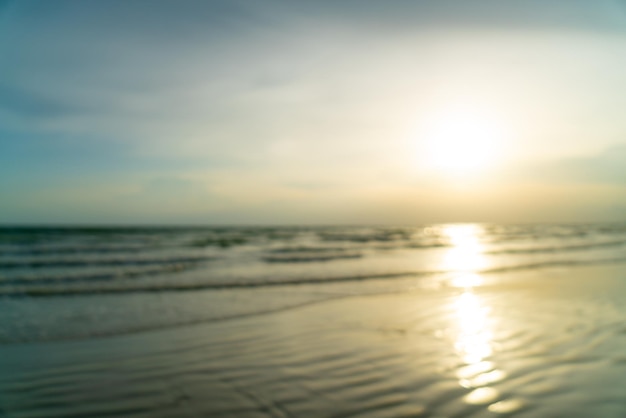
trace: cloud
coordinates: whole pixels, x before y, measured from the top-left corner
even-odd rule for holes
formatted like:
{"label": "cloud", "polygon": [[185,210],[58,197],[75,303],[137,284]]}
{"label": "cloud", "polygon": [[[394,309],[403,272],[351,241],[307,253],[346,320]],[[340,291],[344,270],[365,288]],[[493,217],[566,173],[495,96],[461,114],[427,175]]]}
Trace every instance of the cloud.
{"label": "cloud", "polygon": [[626,186],[626,143],[615,145],[596,155],[589,157],[585,157],[571,158],[553,161],[523,168],[523,172],[535,179],[539,180],[565,182],[574,183],[588,183],[622,185]]}
{"label": "cloud", "polygon": [[[498,74],[509,75],[517,64],[501,65],[512,57],[533,62],[528,46],[516,39],[500,44],[491,36],[473,41],[475,33],[460,35],[467,43],[449,39],[464,23],[483,28],[509,26],[523,28],[540,21],[558,28],[557,22],[575,29],[583,21],[611,21],[610,2],[589,8],[582,2],[504,2],[487,0],[474,2],[388,2],[383,6],[377,1],[310,2],[268,1],[121,1],[29,1],[13,3],[10,42],[0,43],[0,63],[5,64],[5,86],[0,92],[5,124],[21,130],[69,134],[128,143],[130,151],[146,157],[195,158],[201,156],[244,162],[281,160],[273,150],[290,141],[308,152],[290,157],[312,160],[352,154],[352,160],[373,160],[362,151],[385,153],[383,144],[405,137],[411,123],[443,84],[474,85],[481,94],[508,89],[507,95],[516,99],[515,79],[498,83]],[[495,72],[491,85],[470,73]],[[481,49],[480,44],[487,39],[497,45]],[[500,56],[503,50],[514,52]]]}
{"label": "cloud", "polygon": [[[229,1],[95,0],[22,1],[0,8],[0,64],[3,70],[0,98],[1,145],[18,140],[21,145],[4,148],[13,152],[11,167],[0,168],[12,189],[27,185],[23,178],[37,176],[36,186],[58,191],[60,197],[32,197],[31,204],[58,208],[82,207],[102,216],[105,206],[112,216],[201,217],[208,212],[221,219],[281,219],[286,216],[331,219],[334,213],[363,209],[363,219],[401,212],[408,220],[419,195],[434,201],[418,204],[423,215],[445,212],[451,217],[464,206],[418,187],[429,180],[423,177],[407,186],[408,143],[424,140],[414,134],[416,124],[432,108],[458,96],[475,98],[519,117],[524,147],[534,160],[548,151],[557,158],[567,150],[600,148],[623,128],[623,95],[616,94],[624,84],[623,37],[614,36],[624,19],[614,1],[560,0],[408,1],[345,0],[341,1],[233,0]],[[560,181],[622,184],[626,177],[620,163],[622,147],[605,155],[550,163],[533,168],[533,181]],[[88,183],[111,183],[99,197],[89,192]],[[597,130],[597,141],[568,136],[572,130],[580,137]],[[72,177],[81,180],[80,187],[72,189]],[[528,167],[518,177],[529,180]]]}
{"label": "cloud", "polygon": [[0,84],[0,112],[9,113],[16,117],[23,117],[35,123],[57,118],[62,118],[68,115],[78,115],[93,111],[93,105],[88,103],[80,104],[49,97],[39,92],[28,91],[27,89],[4,84]]}

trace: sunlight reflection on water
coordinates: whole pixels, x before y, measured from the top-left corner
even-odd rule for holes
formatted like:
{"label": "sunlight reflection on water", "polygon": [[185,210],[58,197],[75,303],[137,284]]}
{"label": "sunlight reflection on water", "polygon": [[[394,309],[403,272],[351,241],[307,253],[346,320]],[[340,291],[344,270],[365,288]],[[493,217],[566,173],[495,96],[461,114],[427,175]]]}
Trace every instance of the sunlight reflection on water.
{"label": "sunlight reflection on water", "polygon": [[489,405],[489,410],[496,413],[509,413],[521,407],[522,403],[501,400],[501,392],[490,386],[506,378],[506,373],[496,367],[495,363],[489,360],[494,353],[493,348],[494,335],[491,326],[490,309],[481,297],[473,292],[473,288],[482,285],[484,281],[480,274],[481,270],[487,267],[487,261],[483,254],[483,246],[480,240],[481,228],[477,225],[449,225],[442,230],[448,237],[452,246],[442,259],[442,268],[455,274],[450,281],[451,286],[463,289],[462,293],[456,296],[452,302],[454,327],[454,349],[464,365],[457,370],[456,376],[461,386],[471,390],[464,398],[465,403],[477,405]]}
{"label": "sunlight reflection on water", "polygon": [[442,266],[443,270],[463,273],[476,273],[487,267],[487,261],[483,254],[483,246],[480,240],[480,236],[481,228],[477,225],[470,224],[466,225],[450,225],[443,228],[443,234],[447,236],[452,246],[445,254],[442,261]]}
{"label": "sunlight reflection on water", "polygon": [[491,341],[493,337],[488,325],[488,318],[489,308],[482,305],[477,296],[467,291],[457,297],[455,302],[455,306],[459,331],[456,339],[455,348],[463,360],[467,364],[475,364],[480,362],[492,354]]}
{"label": "sunlight reflection on water", "polygon": [[460,273],[450,281],[453,286],[463,288],[464,292],[453,301],[458,331],[455,344],[456,351],[464,362],[470,366],[481,362],[492,354],[491,342],[493,337],[488,325],[488,315],[490,310],[470,289],[483,283],[483,279],[477,272],[486,264],[482,252],[482,246],[479,238],[480,228],[476,225],[451,225],[444,228],[443,232],[449,237],[452,246],[443,260],[444,268]]}

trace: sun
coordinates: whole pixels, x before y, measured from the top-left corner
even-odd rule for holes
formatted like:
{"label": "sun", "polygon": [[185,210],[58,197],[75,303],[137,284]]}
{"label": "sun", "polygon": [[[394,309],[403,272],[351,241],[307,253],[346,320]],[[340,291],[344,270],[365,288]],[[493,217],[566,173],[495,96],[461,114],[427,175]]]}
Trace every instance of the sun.
{"label": "sun", "polygon": [[420,139],[422,143],[420,161],[431,170],[449,175],[459,176],[474,175],[489,169],[497,165],[499,156],[504,138],[503,128],[500,119],[493,113],[469,106],[462,107],[451,107],[443,110],[429,118]]}

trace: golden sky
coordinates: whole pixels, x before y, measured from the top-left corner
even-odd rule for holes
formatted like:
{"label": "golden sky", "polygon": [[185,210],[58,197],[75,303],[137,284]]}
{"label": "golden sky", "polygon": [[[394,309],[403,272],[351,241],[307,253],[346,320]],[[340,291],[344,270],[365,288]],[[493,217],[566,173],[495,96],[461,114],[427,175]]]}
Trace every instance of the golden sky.
{"label": "golden sky", "polygon": [[56,0],[0,2],[0,194],[0,223],[409,223],[468,221],[585,221],[624,220],[626,208],[626,8],[621,1],[477,1],[355,1],[105,1]]}

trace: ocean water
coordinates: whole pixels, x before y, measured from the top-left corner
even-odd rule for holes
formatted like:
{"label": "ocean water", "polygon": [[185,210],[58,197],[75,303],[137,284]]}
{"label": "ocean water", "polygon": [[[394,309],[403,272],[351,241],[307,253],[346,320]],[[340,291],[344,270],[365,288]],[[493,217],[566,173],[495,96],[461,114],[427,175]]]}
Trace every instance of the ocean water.
{"label": "ocean water", "polygon": [[404,227],[310,227],[62,228],[0,228],[0,343],[66,340],[121,334],[262,314],[354,295],[391,292],[417,288],[472,286],[496,273],[626,262],[626,224],[451,224]]}
{"label": "ocean water", "polygon": [[453,224],[403,227],[61,228],[2,228],[0,235],[0,417],[369,417],[488,418],[511,415],[520,418],[621,418],[626,416],[626,224],[551,224],[531,225]]}

